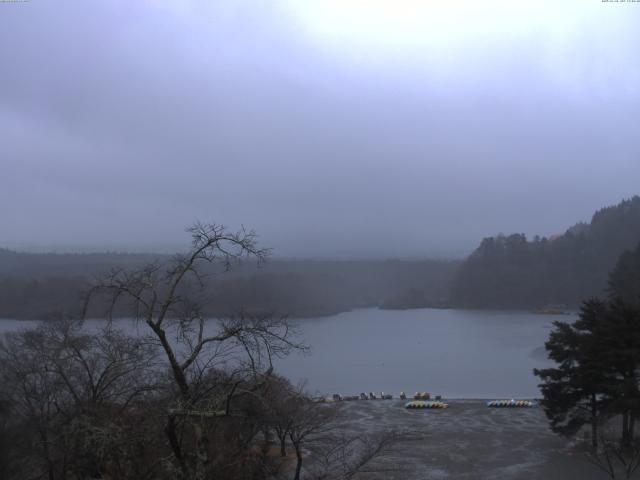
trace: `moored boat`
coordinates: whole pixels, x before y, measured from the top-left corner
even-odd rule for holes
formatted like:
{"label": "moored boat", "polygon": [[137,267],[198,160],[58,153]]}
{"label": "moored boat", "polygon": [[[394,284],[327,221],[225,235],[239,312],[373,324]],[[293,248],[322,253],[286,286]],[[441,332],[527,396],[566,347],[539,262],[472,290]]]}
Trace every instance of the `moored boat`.
{"label": "moored boat", "polygon": [[441,401],[423,401],[420,400],[416,401],[412,401],[405,404],[405,408],[410,409],[445,409],[449,407],[448,404]]}
{"label": "moored boat", "polygon": [[518,400],[513,399],[509,400],[495,400],[487,402],[487,407],[496,408],[530,408],[536,405],[534,402],[526,400]]}

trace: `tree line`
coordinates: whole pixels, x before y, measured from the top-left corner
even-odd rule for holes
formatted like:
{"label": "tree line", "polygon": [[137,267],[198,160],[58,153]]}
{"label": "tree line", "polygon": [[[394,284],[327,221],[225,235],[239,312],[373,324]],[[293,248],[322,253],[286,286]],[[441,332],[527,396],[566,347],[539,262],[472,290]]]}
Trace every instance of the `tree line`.
{"label": "tree line", "polygon": [[[205,305],[206,314],[212,317],[230,315],[241,309],[254,312],[271,312],[297,317],[310,317],[330,315],[356,308],[384,306],[391,308],[421,307],[445,304],[449,296],[449,288],[459,262],[442,260],[285,260],[272,258],[257,270],[251,262],[237,264],[229,271],[221,271],[220,266],[202,265],[203,272],[212,277],[207,288],[212,301]],[[166,264],[172,260],[168,255],[116,254],[33,254],[19,253],[0,249],[0,318],[29,319],[45,319],[62,311],[72,315],[80,314],[83,299],[77,293],[88,288],[93,279],[107,268],[139,268],[150,263]],[[182,287],[197,292],[201,287],[191,278]],[[127,315],[126,308],[118,306],[115,316]],[[104,307],[93,307],[92,315],[100,315]]]}
{"label": "tree line", "polygon": [[580,223],[570,228],[562,235],[548,238],[536,236],[529,241],[524,234],[500,235],[483,239],[480,245],[461,266],[453,282],[451,295],[453,306],[476,308],[533,308],[554,305],[563,305],[567,308],[577,307],[584,298],[603,295],[607,287],[607,276],[622,253],[633,248],[640,240],[640,197],[636,196],[617,205],[602,209],[594,214],[590,223]]}

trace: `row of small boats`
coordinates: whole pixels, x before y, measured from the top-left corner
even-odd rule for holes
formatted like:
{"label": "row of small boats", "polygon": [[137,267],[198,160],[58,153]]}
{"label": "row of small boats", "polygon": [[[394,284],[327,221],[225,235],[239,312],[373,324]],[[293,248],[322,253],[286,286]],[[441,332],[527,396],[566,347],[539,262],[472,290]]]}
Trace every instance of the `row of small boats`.
{"label": "row of small boats", "polygon": [[[430,400],[431,398],[431,394],[427,392],[416,392],[413,397],[414,400]],[[400,394],[400,399],[404,400],[405,398],[406,400],[406,395],[403,391]],[[436,400],[440,400],[441,398],[438,394],[435,398]]]}
{"label": "row of small boats", "polygon": [[[449,404],[443,402],[440,395],[435,396],[433,400],[428,392],[416,392],[413,396],[413,400],[405,404],[406,409],[444,409],[449,407]],[[389,400],[393,399],[393,395],[382,392],[378,394],[371,392],[367,394],[363,392],[358,395],[346,395],[334,394],[330,397],[320,397],[315,400],[319,402],[334,402],[363,400]],[[530,408],[538,405],[536,403],[528,400],[519,400],[512,399],[508,400],[492,400],[487,402],[486,406],[492,408]],[[398,397],[402,400],[407,400],[407,395],[402,391]]]}
{"label": "row of small boats", "polygon": [[[495,400],[487,402],[487,407],[494,408],[531,408],[536,406],[536,403],[528,400],[518,400],[513,399],[509,400]],[[449,404],[441,401],[431,401],[414,400],[405,404],[406,409],[445,409],[449,407]]]}
{"label": "row of small boats", "polygon": [[408,409],[445,409],[449,407],[449,405],[441,401],[423,401],[419,400],[417,401],[413,401],[409,402],[404,406]]}
{"label": "row of small boats", "polygon": [[389,400],[393,399],[393,395],[382,392],[378,394],[371,392],[367,394],[363,392],[358,395],[348,395],[334,394],[330,397],[320,397],[316,398],[316,402],[339,402],[344,401],[367,400]]}
{"label": "row of small boats", "polygon": [[[358,395],[348,395],[334,394],[330,397],[320,397],[316,398],[316,401],[321,402],[338,402],[343,401],[366,400],[390,400],[394,398],[392,394],[387,394],[383,392],[377,393],[372,392],[366,393],[363,392]],[[431,400],[431,394],[427,392],[416,392],[413,396],[413,400]],[[402,400],[406,400],[407,396],[404,392],[400,392],[399,398]],[[436,395],[434,400],[441,401],[441,395]]]}
{"label": "row of small boats", "polygon": [[496,408],[530,408],[536,406],[536,403],[531,401],[525,400],[518,400],[512,399],[510,400],[495,400],[487,402],[487,407]]}

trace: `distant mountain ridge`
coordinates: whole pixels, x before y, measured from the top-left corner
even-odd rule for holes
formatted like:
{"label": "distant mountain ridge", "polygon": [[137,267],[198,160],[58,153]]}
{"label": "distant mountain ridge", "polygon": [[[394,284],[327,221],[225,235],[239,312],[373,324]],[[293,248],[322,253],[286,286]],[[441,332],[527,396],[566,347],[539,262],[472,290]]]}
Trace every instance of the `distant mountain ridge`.
{"label": "distant mountain ridge", "polygon": [[608,275],[621,254],[636,247],[640,241],[640,196],[635,196],[616,205],[600,209],[593,216],[590,223],[579,223],[571,227],[562,235],[549,238],[535,236],[533,240],[528,241],[524,234],[502,235],[483,239],[480,245],[460,266],[452,286],[451,298],[453,306],[471,308],[531,308],[550,305],[576,306],[585,298],[606,293]]}

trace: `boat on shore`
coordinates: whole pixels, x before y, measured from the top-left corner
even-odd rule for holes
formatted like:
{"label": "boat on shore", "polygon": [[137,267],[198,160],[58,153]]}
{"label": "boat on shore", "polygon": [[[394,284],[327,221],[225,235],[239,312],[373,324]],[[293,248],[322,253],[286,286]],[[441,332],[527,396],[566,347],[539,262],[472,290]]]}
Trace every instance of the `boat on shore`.
{"label": "boat on shore", "polygon": [[441,401],[426,401],[419,400],[415,401],[412,401],[405,404],[405,408],[410,409],[445,409],[449,407],[448,404]]}
{"label": "boat on shore", "polygon": [[541,315],[571,315],[571,312],[566,309],[568,308],[564,305],[545,305],[543,306],[539,306],[531,310],[531,313]]}
{"label": "boat on shore", "polygon": [[509,400],[494,400],[487,402],[487,407],[494,408],[530,408],[536,406],[534,402],[527,400],[518,400],[513,399]]}

